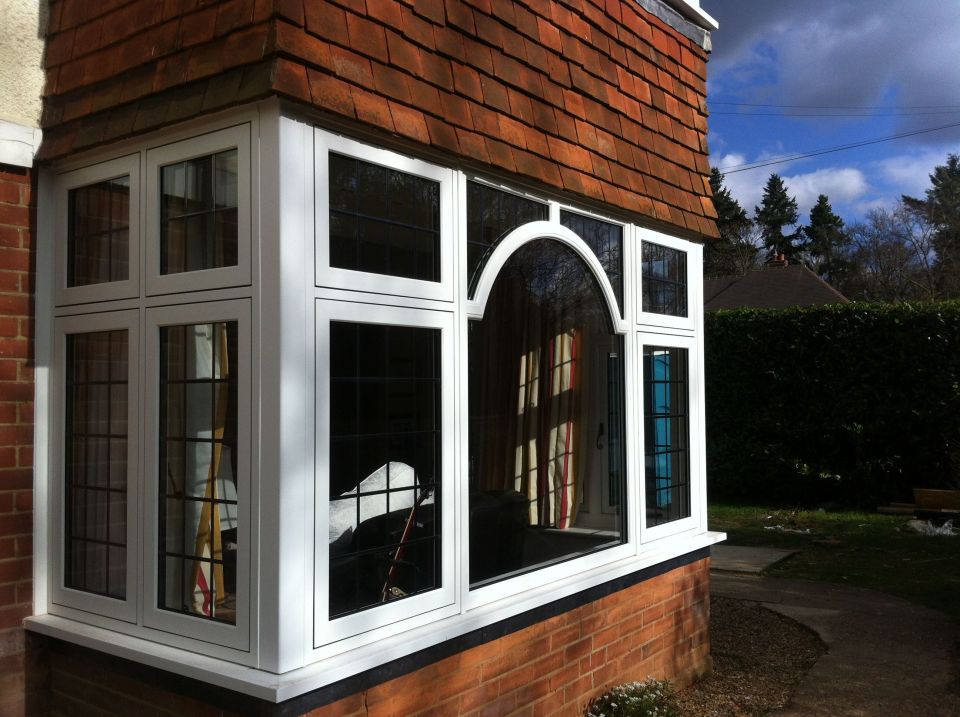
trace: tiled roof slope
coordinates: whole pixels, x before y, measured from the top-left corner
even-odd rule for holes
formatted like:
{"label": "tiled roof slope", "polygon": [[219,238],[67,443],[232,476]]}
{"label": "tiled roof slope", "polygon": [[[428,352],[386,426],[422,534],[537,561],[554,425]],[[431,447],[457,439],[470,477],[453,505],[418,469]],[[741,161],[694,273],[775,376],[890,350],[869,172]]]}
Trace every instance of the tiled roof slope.
{"label": "tiled roof slope", "polygon": [[346,120],[437,148],[478,166],[492,165],[553,187],[613,205],[694,236],[717,236],[708,178],[705,51],[631,0],[226,0],[217,2],[197,0],[52,0],[50,10],[43,158],[47,159],[234,104],[274,94],[294,99]]}
{"label": "tiled roof slope", "polygon": [[745,308],[787,308],[801,306],[815,306],[842,303],[850,303],[848,299],[809,269],[801,265],[771,266],[750,272],[740,277],[727,276],[704,279],[704,306],[706,310]]}

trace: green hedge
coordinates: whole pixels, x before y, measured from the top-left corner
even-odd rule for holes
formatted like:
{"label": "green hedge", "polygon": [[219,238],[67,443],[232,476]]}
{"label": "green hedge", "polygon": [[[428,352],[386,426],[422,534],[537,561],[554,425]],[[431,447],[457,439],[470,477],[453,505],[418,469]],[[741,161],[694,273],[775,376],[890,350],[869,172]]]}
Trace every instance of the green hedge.
{"label": "green hedge", "polygon": [[876,305],[858,304],[784,310],[739,310],[710,313],[705,318],[708,482],[711,500],[813,505],[830,502],[867,507],[890,501],[911,501],[912,487],[960,487],[960,301],[929,304]]}

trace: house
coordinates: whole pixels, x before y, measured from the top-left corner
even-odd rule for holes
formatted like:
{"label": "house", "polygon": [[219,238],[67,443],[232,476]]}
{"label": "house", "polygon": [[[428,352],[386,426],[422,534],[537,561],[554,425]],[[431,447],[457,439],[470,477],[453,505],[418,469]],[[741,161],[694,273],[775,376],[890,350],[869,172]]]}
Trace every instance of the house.
{"label": "house", "polygon": [[742,308],[768,308],[775,309],[849,303],[849,299],[804,265],[798,264],[789,264],[785,261],[772,261],[762,268],[753,270],[740,276],[704,277],[704,307],[706,311]]}
{"label": "house", "polygon": [[19,190],[0,195],[1,235],[20,242],[0,255],[6,342],[0,482],[0,608],[10,710],[254,714],[578,714],[588,699],[613,684],[654,675],[685,682],[708,669],[709,546],[723,537],[707,528],[704,471],[701,243],[716,234],[706,154],[705,79],[712,21],[695,0],[548,1],[490,0],[104,0],[50,0],[45,34],[42,142],[32,166],[2,175]]}

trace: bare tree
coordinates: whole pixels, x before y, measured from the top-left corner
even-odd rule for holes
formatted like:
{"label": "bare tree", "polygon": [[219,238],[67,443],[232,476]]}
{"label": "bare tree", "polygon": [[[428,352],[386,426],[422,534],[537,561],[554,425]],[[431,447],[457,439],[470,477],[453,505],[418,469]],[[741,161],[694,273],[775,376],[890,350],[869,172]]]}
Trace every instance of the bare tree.
{"label": "bare tree", "polygon": [[922,214],[911,211],[900,202],[893,210],[876,209],[869,212],[865,220],[849,228],[850,242],[847,248],[847,259],[850,269],[837,287],[851,298],[869,301],[900,302],[914,300],[932,300],[938,298],[936,275],[936,254],[933,243],[936,228]]}

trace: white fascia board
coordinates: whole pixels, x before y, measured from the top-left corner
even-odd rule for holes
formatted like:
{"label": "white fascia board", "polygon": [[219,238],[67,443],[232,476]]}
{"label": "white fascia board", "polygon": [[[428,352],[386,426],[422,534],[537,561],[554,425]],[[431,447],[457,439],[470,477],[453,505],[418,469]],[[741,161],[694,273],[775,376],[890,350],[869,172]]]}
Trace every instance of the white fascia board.
{"label": "white fascia board", "polygon": [[42,133],[40,129],[3,120],[0,120],[0,164],[4,164],[22,167],[32,167],[35,155],[41,141]]}
{"label": "white fascia board", "polygon": [[706,30],[711,31],[719,28],[718,22],[701,8],[699,0],[665,0],[665,2],[686,18]]}

